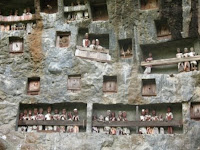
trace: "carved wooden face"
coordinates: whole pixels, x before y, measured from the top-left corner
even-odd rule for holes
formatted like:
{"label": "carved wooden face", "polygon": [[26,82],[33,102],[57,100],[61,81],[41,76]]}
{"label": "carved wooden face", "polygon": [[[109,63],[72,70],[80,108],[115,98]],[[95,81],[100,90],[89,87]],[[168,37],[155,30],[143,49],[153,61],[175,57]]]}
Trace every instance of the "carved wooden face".
{"label": "carved wooden face", "polygon": [[12,42],[11,45],[11,52],[22,52],[23,51],[22,46],[22,42]]}
{"label": "carved wooden face", "polygon": [[40,87],[40,82],[38,81],[30,81],[29,84],[29,91],[39,91]]}

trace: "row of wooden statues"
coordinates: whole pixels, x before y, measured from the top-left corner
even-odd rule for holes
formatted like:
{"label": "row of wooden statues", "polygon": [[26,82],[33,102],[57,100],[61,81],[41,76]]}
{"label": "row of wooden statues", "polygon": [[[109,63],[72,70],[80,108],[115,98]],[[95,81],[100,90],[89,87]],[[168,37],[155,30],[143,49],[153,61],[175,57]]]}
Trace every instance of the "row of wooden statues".
{"label": "row of wooden statues", "polygon": [[[194,60],[192,61],[179,62],[178,64],[178,72],[187,72],[197,70],[197,61]],[[176,58],[180,58],[178,59],[183,58],[194,57],[196,54],[193,47],[192,48],[191,46],[190,51],[189,53],[188,48],[184,48],[184,53],[182,53],[180,48],[177,48],[177,51]],[[144,74],[149,74],[151,73],[152,65],[145,66],[146,70],[145,68]],[[150,52],[148,58],[144,61],[148,62],[151,62],[153,60],[152,53],[151,54]]]}
{"label": "row of wooden statues", "polygon": [[[158,116],[156,115],[156,111],[154,110],[152,110],[152,115],[150,115],[149,110],[150,109],[142,109],[141,115],[140,117],[140,121],[162,121],[166,120],[164,121],[169,121],[173,120],[173,113],[171,112],[171,108],[169,107],[168,106],[166,115],[165,119],[161,116],[163,115]],[[165,132],[164,133],[164,128],[162,127],[160,127],[160,131],[158,127],[140,127],[139,130],[139,134],[164,134]],[[172,134],[173,132],[173,131],[172,127],[168,127],[168,134]]]}
{"label": "row of wooden statues", "polygon": [[[74,12],[69,12],[67,15],[67,22],[78,20],[88,19],[89,17],[89,15],[88,10],[80,11],[82,10],[78,11],[75,12],[73,11]],[[77,0],[77,6],[81,6],[81,4],[80,0]],[[73,8],[75,6],[73,2],[72,1],[71,5]],[[85,0],[84,2],[85,6],[87,4],[87,0]]]}
{"label": "row of wooden statues", "polygon": [[[189,61],[191,62],[187,61],[178,63],[178,71],[181,72],[185,71],[186,72],[197,70],[197,61],[193,60],[195,61]],[[184,53],[181,52],[180,48],[177,48],[177,51],[176,58],[181,58],[194,57],[196,55],[193,46],[192,48],[191,46],[190,51],[189,53],[188,48],[184,48]]]}
{"label": "row of wooden statues", "polygon": [[120,51],[120,56],[124,57],[129,56],[133,55],[132,54],[132,49],[130,44],[126,50],[125,50],[123,46]]}
{"label": "row of wooden statues", "polygon": [[[93,121],[104,122],[122,121],[128,121],[127,118],[127,112],[125,111],[119,111],[118,113],[118,117],[115,116],[115,112],[111,112],[110,110],[107,110],[106,116],[101,115],[97,118],[96,116],[93,116]],[[96,127],[92,127],[92,132],[95,133],[102,133],[114,135],[130,135],[130,129],[129,129],[125,127],[121,128],[123,127],[116,127],[118,128],[114,127],[107,126],[103,127],[99,127],[101,128]]]}
{"label": "row of wooden statues", "polygon": [[86,48],[90,48],[96,50],[103,50],[104,49],[100,44],[100,42],[97,38],[96,40],[94,39],[92,40],[92,44],[89,39],[89,35],[87,32],[85,35],[85,38],[83,39],[82,46]]}
{"label": "row of wooden statues", "polygon": [[[54,114],[52,114],[52,110],[51,107],[49,107],[47,108],[47,112],[44,116],[43,109],[44,108],[39,108],[39,112],[37,108],[34,108],[33,112],[32,114],[32,110],[28,110],[27,112],[26,108],[23,113],[20,113],[19,120],[56,120],[62,120],[75,121],[79,121],[78,109],[77,111],[76,107],[73,111],[73,113],[69,112],[67,113],[66,109],[62,109],[62,113],[60,114],[58,109],[56,109],[54,110]],[[79,127],[77,126],[67,126],[67,130],[66,131],[66,126],[45,126],[44,129],[42,125],[34,125],[32,126],[21,126],[19,127],[19,131],[31,132],[42,131],[42,130],[59,132],[78,133],[79,131]]]}
{"label": "row of wooden statues", "polygon": [[11,9],[9,16],[4,16],[1,14],[1,10],[0,13],[0,21],[11,22],[18,21],[31,20],[33,16],[31,12],[30,13],[30,8],[26,8],[21,16],[19,16],[18,10],[15,10],[14,15],[12,10]]}
{"label": "row of wooden statues", "polygon": [[9,25],[7,24],[0,24],[0,31],[2,32],[6,32],[20,30],[27,30],[27,33],[29,33],[33,30],[31,29],[36,25],[32,23],[18,23],[16,24]]}

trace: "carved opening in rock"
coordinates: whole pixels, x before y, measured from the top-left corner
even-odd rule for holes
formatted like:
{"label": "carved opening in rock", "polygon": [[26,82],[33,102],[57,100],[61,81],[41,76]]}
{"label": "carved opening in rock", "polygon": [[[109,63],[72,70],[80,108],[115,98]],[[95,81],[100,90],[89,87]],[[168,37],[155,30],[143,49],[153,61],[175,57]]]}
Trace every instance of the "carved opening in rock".
{"label": "carved opening in rock", "polygon": [[10,37],[9,40],[10,53],[23,53],[23,39],[19,37]]}
{"label": "carved opening in rock", "polygon": [[108,93],[117,93],[117,76],[103,76],[103,92]]}
{"label": "carved opening in rock", "polygon": [[68,91],[75,92],[77,92],[81,90],[81,75],[69,75],[68,78],[67,87]]}
{"label": "carved opening in rock", "polygon": [[56,0],[40,0],[41,13],[42,12],[50,14],[55,13],[58,11],[58,1]]}
{"label": "carved opening in rock", "polygon": [[156,84],[155,79],[142,79],[142,96],[156,96]]}
{"label": "carved opening in rock", "polygon": [[[67,102],[63,103],[54,103],[52,104],[48,103],[30,104],[20,103],[19,106],[19,115],[17,118],[17,129],[18,131],[33,132],[45,132],[49,133],[58,132],[76,132],[72,129],[74,129],[76,125],[76,129],[78,129],[78,132],[85,132],[86,130],[87,110],[87,105],[86,103],[76,102]],[[77,115],[79,116],[79,120],[75,121],[74,119],[73,121],[74,116],[78,116]],[[79,112],[75,114],[75,109]],[[47,111],[50,106],[49,114]]]}
{"label": "carved opening in rock", "polygon": [[[9,0],[1,0],[0,6],[1,10],[0,15],[6,16],[10,17],[8,16],[21,16],[25,13],[29,13],[34,14],[35,12],[34,1],[32,0],[26,0],[20,1],[14,0],[16,1],[12,0],[13,1]],[[9,21],[13,21],[15,20],[11,20]],[[6,18],[8,19],[10,18]],[[7,21],[9,20],[5,20]]]}
{"label": "carved opening in rock", "polygon": [[127,39],[119,40],[120,55],[121,58],[127,58],[132,57],[133,53],[132,46],[132,39],[130,38],[131,39]]}
{"label": "carved opening in rock", "polygon": [[163,39],[161,38],[166,38],[170,39],[171,37],[171,32],[168,24],[167,19],[162,19],[160,20],[155,20],[155,22],[157,33],[157,37]]}
{"label": "carved opening in rock", "polygon": [[109,34],[97,34],[89,33],[89,39],[92,44],[92,40],[94,40],[98,39],[99,43],[99,45],[106,49],[109,49]]}
{"label": "carved opening in rock", "polygon": [[73,0],[65,0],[64,2],[65,6],[64,8],[65,16],[67,19],[67,23],[71,21],[77,21],[75,20],[79,21],[84,19],[88,19],[89,17],[88,8],[88,4],[87,6],[88,1],[86,0],[78,0],[74,2]]}
{"label": "carved opening in rock", "polygon": [[[123,135],[123,131],[122,133],[124,127],[128,129],[130,132],[129,134],[135,134],[136,132],[136,127],[129,124],[128,126],[126,125],[130,122],[128,121],[134,121],[137,119],[136,116],[136,107],[132,105],[116,104],[108,104],[110,105],[99,104],[95,103],[94,105],[93,103],[93,125],[98,128],[98,131],[94,130],[96,128],[93,128],[93,133],[104,133],[103,129],[107,127],[106,123],[111,124],[113,125],[109,125],[107,126],[114,127],[114,131],[116,129],[117,133],[113,132],[108,133],[108,134],[115,135]],[[110,110],[110,117],[108,114],[108,110]],[[124,135],[128,134],[129,133],[124,133]],[[124,112],[124,116],[123,114]]]}
{"label": "carved opening in rock", "polygon": [[[160,43],[156,44],[152,44],[140,45],[143,57],[142,58],[143,61],[147,58],[149,53],[152,53],[153,60],[157,62],[152,66],[151,74],[152,73],[167,74],[178,73],[178,63],[174,62],[176,61],[177,48],[180,48],[182,54],[183,53],[184,55],[184,48],[188,48],[189,52],[191,47],[194,47],[194,50],[196,54],[200,53],[199,48],[199,41],[196,39],[187,38],[187,39],[176,40]],[[145,69],[145,67],[142,68]]]}
{"label": "carved opening in rock", "polygon": [[[156,124],[154,125],[149,126],[151,127],[146,126],[148,132],[148,127],[150,132],[152,131],[154,127],[157,127],[158,129],[159,134],[168,134],[168,129],[169,125],[166,124],[170,124],[170,128],[171,126],[172,128],[173,133],[178,134],[182,134],[183,132],[183,122],[182,107],[182,103],[163,103],[161,104],[155,104],[139,105],[138,108],[138,117],[139,119],[141,115],[142,117],[142,110],[148,110],[148,113],[144,114],[151,117],[151,121],[146,121],[149,123]],[[172,120],[170,121],[168,120],[167,115],[168,115],[167,112],[168,108],[171,108],[171,112],[173,116]],[[155,116],[153,114],[153,110],[155,110]],[[158,121],[156,121],[156,118],[158,117]],[[156,133],[151,133],[154,134],[158,134]],[[156,115],[157,117],[155,117]],[[141,122],[143,122],[142,120]],[[140,128],[139,129],[140,131]]]}
{"label": "carved opening in rock", "polygon": [[109,19],[108,14],[107,6],[106,1],[107,0],[92,0],[91,2],[91,6],[93,21],[102,21],[107,20]]}
{"label": "carved opening in rock", "polygon": [[29,95],[39,95],[40,89],[40,78],[38,77],[30,77],[32,78],[28,78],[28,82],[27,93]]}
{"label": "carved opening in rock", "polygon": [[56,47],[62,47],[60,48],[65,47],[66,48],[70,46],[70,38],[71,32],[57,32],[57,33]]}
{"label": "carved opening in rock", "polygon": [[158,0],[140,0],[141,9],[144,10],[153,9],[158,8]]}
{"label": "carved opening in rock", "polygon": [[25,0],[21,2],[19,1],[1,0],[0,7],[1,8],[0,13],[0,31],[5,32],[7,32],[11,30],[24,30],[28,28],[29,22],[31,22],[35,19],[34,12],[35,14],[34,1],[26,0]]}
{"label": "carved opening in rock", "polygon": [[200,121],[200,103],[191,103],[190,113],[191,119],[193,119],[199,121]]}

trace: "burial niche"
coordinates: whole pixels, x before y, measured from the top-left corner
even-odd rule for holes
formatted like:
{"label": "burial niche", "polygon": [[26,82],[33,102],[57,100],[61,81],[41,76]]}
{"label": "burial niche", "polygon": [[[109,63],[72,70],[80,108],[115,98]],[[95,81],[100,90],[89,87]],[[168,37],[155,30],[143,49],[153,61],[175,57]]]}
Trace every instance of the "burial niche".
{"label": "burial niche", "polygon": [[31,77],[33,78],[28,78],[28,85],[27,94],[30,95],[39,95],[40,89],[40,78],[38,77]]}
{"label": "burial niche", "polygon": [[158,0],[140,0],[141,10],[145,10],[158,8]]}
{"label": "burial niche", "polygon": [[130,123],[136,120],[136,107],[132,105],[116,104],[111,104],[107,105],[101,104],[94,104],[93,107],[93,114],[92,121],[93,119],[92,126],[92,132],[95,133],[101,133],[113,135],[119,135],[117,136],[124,135],[128,135],[136,133],[136,127],[134,126]]}
{"label": "burial niche", "polygon": [[66,48],[70,46],[70,37],[71,33],[69,32],[57,32],[56,47],[60,47],[61,48],[65,47]]}
{"label": "burial niche", "polygon": [[133,52],[132,51],[132,39],[122,39],[124,40],[119,40],[120,53],[120,57],[123,58],[127,58],[132,57]]}
{"label": "burial niche", "polygon": [[67,89],[72,92],[77,92],[81,90],[81,75],[72,75],[68,76],[68,78]]}
{"label": "burial niche", "polygon": [[71,0],[65,0],[64,2],[65,6],[64,9],[65,15],[67,19],[67,23],[71,22],[72,21],[81,21],[87,19],[89,19],[88,6],[88,1],[86,0],[79,0],[75,1]]}
{"label": "burial niche", "polygon": [[167,19],[162,19],[160,20],[156,20],[155,22],[157,33],[157,37],[162,39],[163,38],[169,38],[170,40],[171,36],[171,32],[168,24]]}
{"label": "burial niche", "polygon": [[200,121],[200,103],[191,103],[191,107],[190,111],[191,119],[197,120]]}
{"label": "burial niche", "polygon": [[117,93],[117,76],[103,76],[103,92],[108,93]]}
{"label": "burial niche", "polygon": [[10,53],[23,53],[23,39],[18,37],[10,37],[9,40]]}
{"label": "burial niche", "polygon": [[42,12],[50,14],[55,13],[58,11],[58,1],[56,0],[40,0],[41,13]]}
{"label": "burial niche", "polygon": [[91,7],[93,19],[93,21],[105,21],[109,19],[108,14],[107,6],[106,1],[107,0],[92,0],[91,3]]}
{"label": "burial niche", "polygon": [[17,125],[16,129],[20,132],[44,132],[51,133],[55,132],[68,133],[72,133],[85,132],[86,128],[86,119],[87,117],[86,112],[87,104],[83,103],[70,102],[64,103],[44,104],[45,103],[35,104],[24,104],[20,103],[19,108],[19,114],[17,118]]}
{"label": "burial niche", "polygon": [[142,96],[156,96],[156,84],[155,79],[142,79]]}
{"label": "burial niche", "polygon": [[177,103],[171,104],[173,103],[169,104],[157,104],[143,105],[139,105],[138,108],[139,112],[137,114],[141,116],[137,117],[138,118],[139,118],[140,123],[138,124],[139,128],[138,133],[141,134],[167,134],[182,133],[183,131],[182,112],[182,105],[181,103]]}

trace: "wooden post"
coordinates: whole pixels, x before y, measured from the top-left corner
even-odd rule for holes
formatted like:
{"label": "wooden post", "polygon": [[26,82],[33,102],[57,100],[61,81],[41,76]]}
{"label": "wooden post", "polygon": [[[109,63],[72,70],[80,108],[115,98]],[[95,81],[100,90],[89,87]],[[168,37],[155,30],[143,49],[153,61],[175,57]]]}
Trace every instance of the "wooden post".
{"label": "wooden post", "polygon": [[[136,106],[136,121],[139,121],[139,106]],[[136,134],[138,134],[138,130],[139,130],[138,126],[136,126]]]}
{"label": "wooden post", "polygon": [[86,130],[87,133],[91,133],[92,131],[92,122],[93,108],[93,103],[87,103],[87,117]]}
{"label": "wooden post", "polygon": [[39,16],[40,12],[40,8],[41,10],[40,5],[40,0],[34,0],[35,9],[36,19],[38,19],[37,16]]}
{"label": "wooden post", "polygon": [[17,113],[17,117],[16,122],[15,131],[18,131],[18,124],[19,120],[20,108],[20,102],[19,105]]}

